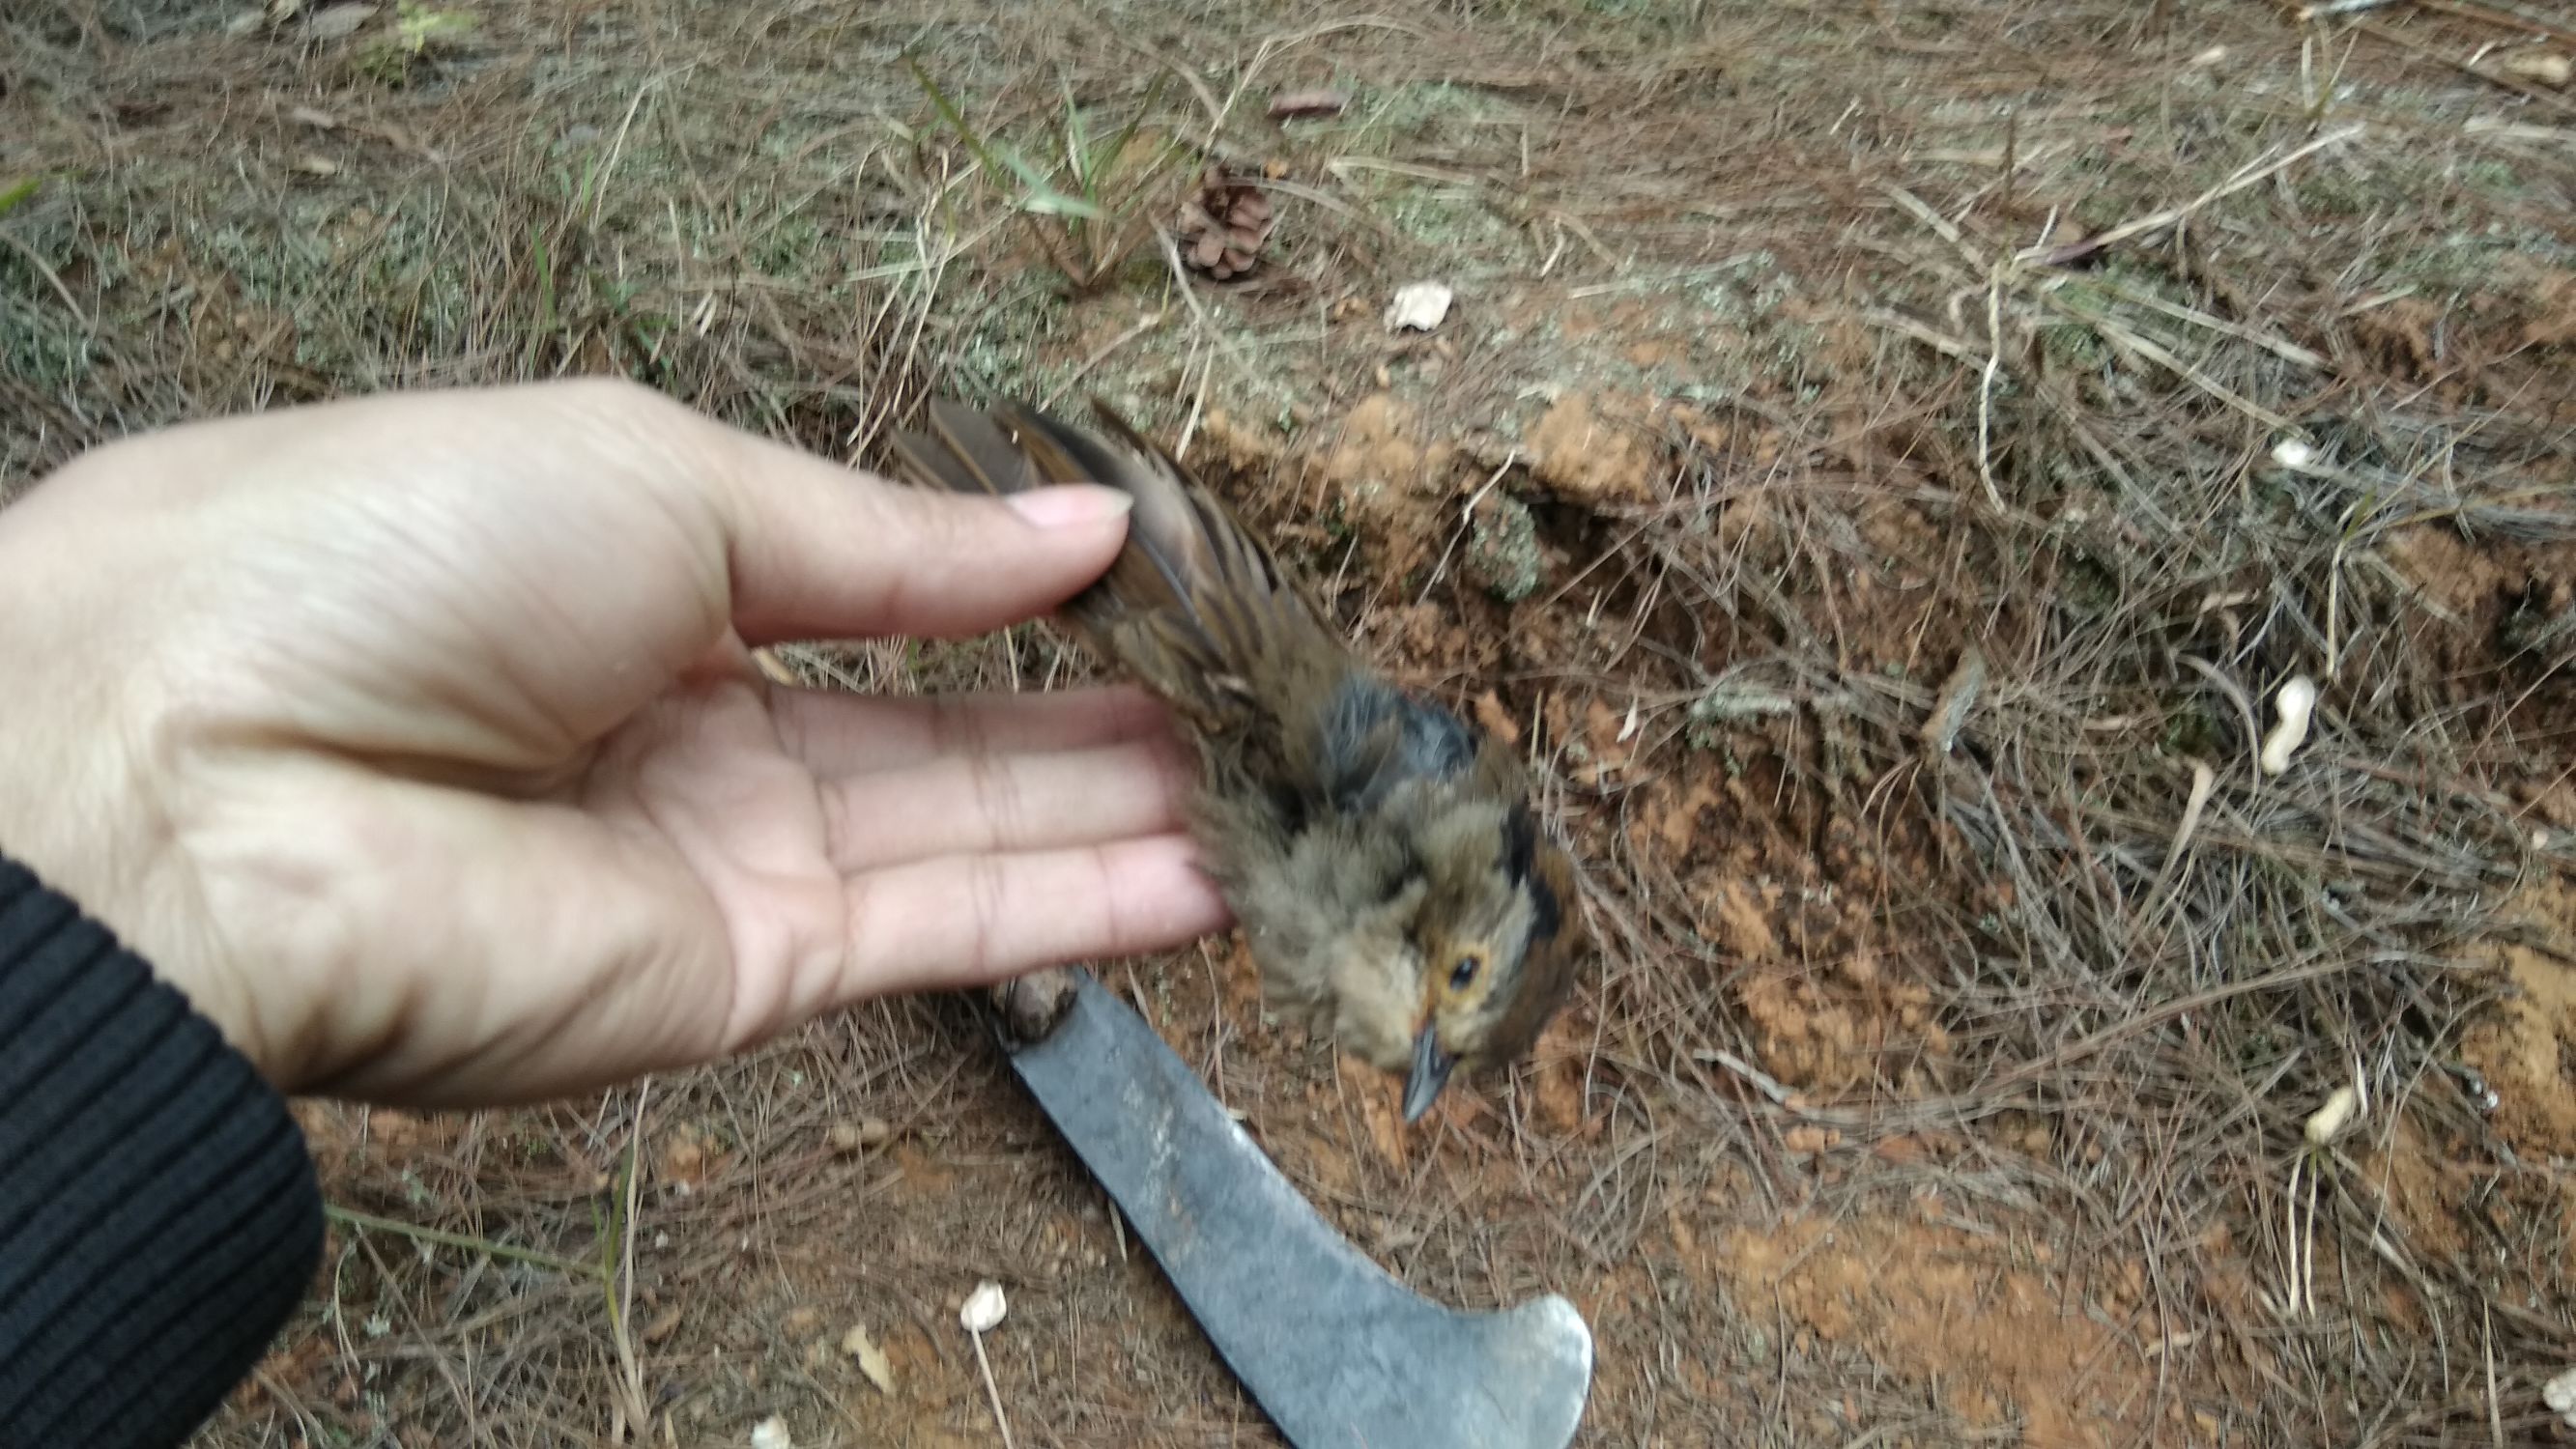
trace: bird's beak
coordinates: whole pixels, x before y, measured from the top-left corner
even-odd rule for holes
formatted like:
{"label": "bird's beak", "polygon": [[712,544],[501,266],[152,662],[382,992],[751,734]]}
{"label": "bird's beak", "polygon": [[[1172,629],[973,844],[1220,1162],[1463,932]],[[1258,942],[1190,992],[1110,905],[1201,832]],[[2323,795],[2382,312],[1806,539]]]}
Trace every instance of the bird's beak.
{"label": "bird's beak", "polygon": [[1435,1024],[1426,1023],[1415,1039],[1411,1065],[1402,1103],[1404,1122],[1410,1126],[1425,1115],[1442,1090],[1456,1060],[1439,1047]]}

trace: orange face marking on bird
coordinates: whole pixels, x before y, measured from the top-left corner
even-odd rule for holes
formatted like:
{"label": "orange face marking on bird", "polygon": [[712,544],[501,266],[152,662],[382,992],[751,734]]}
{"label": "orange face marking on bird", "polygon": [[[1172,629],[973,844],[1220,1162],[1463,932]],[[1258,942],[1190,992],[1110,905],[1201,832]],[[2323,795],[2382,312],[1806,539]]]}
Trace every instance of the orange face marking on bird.
{"label": "orange face marking on bird", "polygon": [[1428,1111],[1461,1059],[1479,1055],[1488,1020],[1496,1013],[1497,972],[1492,968],[1496,953],[1488,943],[1456,944],[1426,954],[1424,1007],[1416,1025],[1404,1101],[1405,1121],[1415,1122]]}

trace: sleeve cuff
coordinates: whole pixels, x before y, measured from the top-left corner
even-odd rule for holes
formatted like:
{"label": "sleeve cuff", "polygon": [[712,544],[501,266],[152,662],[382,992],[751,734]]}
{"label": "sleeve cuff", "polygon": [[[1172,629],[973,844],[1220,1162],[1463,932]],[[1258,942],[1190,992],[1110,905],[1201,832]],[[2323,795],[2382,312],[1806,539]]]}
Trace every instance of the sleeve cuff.
{"label": "sleeve cuff", "polygon": [[18,864],[0,856],[0,1445],[176,1445],[195,1431],[266,1352],[304,1295],[321,1261],[324,1213],[311,1158],[286,1102],[189,1002],[104,929]]}

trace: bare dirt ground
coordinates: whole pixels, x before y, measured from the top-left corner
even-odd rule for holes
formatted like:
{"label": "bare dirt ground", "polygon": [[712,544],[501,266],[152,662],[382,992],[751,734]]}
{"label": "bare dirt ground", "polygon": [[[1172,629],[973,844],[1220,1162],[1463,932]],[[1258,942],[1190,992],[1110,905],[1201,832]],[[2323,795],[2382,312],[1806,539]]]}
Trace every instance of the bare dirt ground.
{"label": "bare dirt ground", "polygon": [[[2400,3],[2305,20],[2275,5],[1386,0],[1369,8],[648,0],[234,10],[153,0],[32,0],[0,18],[0,185],[39,183],[0,219],[0,490],[132,427],[380,388],[611,371],[861,465],[928,389],[1113,400],[1175,442],[1305,565],[1371,650],[1526,747],[1579,851],[1602,960],[1527,1070],[1401,1133],[1390,1083],[1265,1026],[1237,947],[1104,967],[1332,1219],[1407,1282],[1473,1307],[1564,1291],[1599,1338],[1586,1445],[2406,1445],[2568,1442],[2542,1387],[2576,1362],[2576,141],[2576,20],[2534,2]],[[958,1001],[884,1002],[727,1067],[545,1111],[450,1117],[308,1108],[337,1222],[310,1311],[207,1437],[217,1445],[741,1445],[772,1415],[800,1446],[999,1443],[958,1303],[984,1277],[1010,1289],[991,1368],[1018,1444],[1203,1445],[1276,1442]],[[1091,246],[938,120],[908,55],[977,131],[1059,171],[1068,94],[1100,137],[1143,117],[1107,181],[1164,226],[1208,160],[1267,182],[1277,221],[1250,276],[1214,284],[1140,236],[1102,242],[1097,285],[1067,286]],[[1090,665],[1029,629],[975,648],[816,647],[795,660],[817,678],[885,690],[1073,677]],[[2282,683],[2322,686],[2314,733],[2280,775],[2254,765]],[[1429,278],[1458,293],[1436,333],[1391,335],[1380,316],[1396,286]],[[1273,121],[1275,95],[1337,90],[1338,113]],[[1139,190],[1140,158],[1169,143],[1190,157]],[[883,1388],[843,1343],[855,1327],[885,1353]],[[2307,1132],[2339,1087],[2356,1095],[2339,1132]]]}

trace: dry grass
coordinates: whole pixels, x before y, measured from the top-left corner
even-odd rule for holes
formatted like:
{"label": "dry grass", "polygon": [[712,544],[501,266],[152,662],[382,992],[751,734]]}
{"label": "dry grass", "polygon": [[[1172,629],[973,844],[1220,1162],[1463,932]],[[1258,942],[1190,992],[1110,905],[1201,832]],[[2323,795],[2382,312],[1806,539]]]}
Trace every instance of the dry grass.
{"label": "dry grass", "polygon": [[[2538,1386],[2576,1356],[2565,1161],[2474,1036],[2513,993],[2498,941],[2569,959],[2566,935],[2518,924],[2576,861],[2576,466],[2575,107],[2498,69],[2502,6],[2399,6],[2305,30],[2261,7],[1410,4],[1365,13],[787,6],[474,7],[478,30],[392,87],[340,45],[225,37],[180,7],[45,0],[0,22],[0,171],[48,178],[0,227],[0,492],[97,439],[187,415],[386,387],[622,370],[729,418],[859,462],[928,386],[1108,394],[1179,437],[1313,568],[1357,631],[1412,676],[1521,729],[1587,862],[1586,906],[1609,949],[1577,1012],[1518,1083],[1413,1142],[1393,1134],[1381,1085],[1266,1032],[1224,948],[1113,972],[1335,1219],[1408,1281],[1465,1304],[1568,1291],[1602,1343],[1589,1443],[2526,1443],[2546,1433]],[[334,1197],[353,1209],[601,1267],[572,1270],[344,1229],[311,1319],[212,1436],[220,1444],[730,1442],[776,1411],[809,1443],[984,1443],[990,1420],[954,1304],[979,1276],[1013,1287],[993,1367],[1023,1443],[1266,1443],[1266,1432],[954,1002],[885,1003],[724,1068],[549,1112],[441,1120],[312,1113]],[[1071,91],[1115,113],[1171,65],[1156,132],[1286,170],[1279,241],[1249,285],[1186,286],[1148,250],[1102,295],[1069,301],[899,63],[914,54],[989,134],[1039,136]],[[858,688],[1052,682],[1086,666],[1030,630],[974,649],[811,651],[806,667]],[[1373,320],[1391,286],[1424,275],[1457,284],[1462,314],[1439,341],[1390,342]],[[2317,732],[2286,775],[2253,767],[2278,685],[2303,672],[2324,686]],[[1308,84],[1349,90],[1343,117],[1271,128],[1259,98]],[[864,1321],[897,1359],[887,1400],[827,1347]],[[2339,1085],[2367,1104],[2341,1137],[2311,1149],[2303,1124]],[[836,1152],[827,1129],[875,1118],[888,1144]]]}

